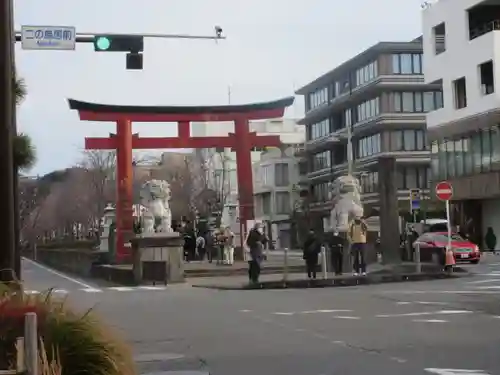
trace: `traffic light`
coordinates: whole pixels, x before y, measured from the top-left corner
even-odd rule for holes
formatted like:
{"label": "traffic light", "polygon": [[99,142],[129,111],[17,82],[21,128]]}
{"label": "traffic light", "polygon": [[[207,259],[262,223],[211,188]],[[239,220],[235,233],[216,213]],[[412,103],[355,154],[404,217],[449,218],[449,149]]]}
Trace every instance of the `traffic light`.
{"label": "traffic light", "polygon": [[94,48],[96,52],[130,52],[135,53],[142,52],[144,48],[144,40],[143,36],[129,35],[96,35],[94,38]]}

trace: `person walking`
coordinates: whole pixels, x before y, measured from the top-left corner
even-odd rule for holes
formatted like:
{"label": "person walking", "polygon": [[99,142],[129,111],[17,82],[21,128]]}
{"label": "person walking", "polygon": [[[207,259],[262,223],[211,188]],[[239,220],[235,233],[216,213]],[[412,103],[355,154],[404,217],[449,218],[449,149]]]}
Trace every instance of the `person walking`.
{"label": "person walking", "polygon": [[497,239],[492,227],[488,227],[487,230],[485,237],[485,244],[487,249],[493,253],[495,253],[497,243]]}
{"label": "person walking", "polygon": [[249,249],[250,256],[248,273],[249,280],[251,284],[257,284],[259,280],[261,269],[261,264],[264,259],[264,250],[267,239],[264,233],[263,226],[259,223],[255,223],[254,227],[249,231],[246,243]]}
{"label": "person walking", "polygon": [[310,279],[316,279],[317,275],[317,269],[319,254],[321,250],[321,245],[318,240],[313,230],[311,229],[308,234],[303,246],[303,258],[306,263],[306,267],[307,277]]}
{"label": "person walking", "polygon": [[224,246],[224,264],[231,265],[235,264],[234,263],[234,233],[231,231],[230,226],[226,226],[224,234],[225,239]]}
{"label": "person walking", "polygon": [[206,241],[204,237],[200,232],[196,240],[196,246],[198,255],[198,259],[203,262],[206,254]]}
{"label": "person walking", "polygon": [[351,252],[354,259],[353,264],[353,275],[356,276],[360,275],[366,276],[366,267],[365,252],[366,242],[368,230],[367,226],[365,222],[360,215],[358,216],[350,223],[349,228],[348,235],[351,245]]}
{"label": "person walking", "polygon": [[334,272],[337,277],[343,274],[343,269],[344,247],[344,239],[340,236],[338,232],[334,232],[328,244],[331,250],[331,265]]}

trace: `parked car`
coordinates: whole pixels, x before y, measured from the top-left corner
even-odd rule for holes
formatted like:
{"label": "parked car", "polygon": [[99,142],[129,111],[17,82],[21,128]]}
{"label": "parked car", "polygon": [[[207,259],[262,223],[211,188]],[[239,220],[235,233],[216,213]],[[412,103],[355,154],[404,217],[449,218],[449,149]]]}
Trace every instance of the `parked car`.
{"label": "parked car", "polygon": [[[420,246],[421,261],[429,261],[433,260],[434,254],[442,258],[445,255],[443,251],[448,244],[448,232],[429,232],[423,234],[417,238],[412,247]],[[464,262],[464,261],[476,264],[480,261],[481,253],[477,245],[462,237],[458,234],[452,232],[451,237],[451,245],[456,261]]]}

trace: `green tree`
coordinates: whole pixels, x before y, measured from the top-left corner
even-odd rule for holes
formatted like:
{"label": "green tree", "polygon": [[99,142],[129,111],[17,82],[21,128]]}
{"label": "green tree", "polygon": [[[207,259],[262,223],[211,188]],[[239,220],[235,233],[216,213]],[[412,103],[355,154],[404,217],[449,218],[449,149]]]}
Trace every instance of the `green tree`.
{"label": "green tree", "polygon": [[[36,160],[36,151],[31,139],[29,136],[23,133],[19,133],[15,136],[13,145],[14,153],[14,160],[15,166],[19,169],[27,169],[31,168]],[[16,76],[14,78],[14,92],[16,104],[20,104],[24,99],[26,97],[27,93],[26,85],[23,79]]]}

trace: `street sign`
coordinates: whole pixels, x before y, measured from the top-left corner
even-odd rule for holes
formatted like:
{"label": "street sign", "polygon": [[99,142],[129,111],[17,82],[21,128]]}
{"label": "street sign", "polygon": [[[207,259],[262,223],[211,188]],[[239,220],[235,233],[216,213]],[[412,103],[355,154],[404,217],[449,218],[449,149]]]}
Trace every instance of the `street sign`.
{"label": "street sign", "polygon": [[22,26],[21,33],[22,49],[27,50],[75,50],[76,42],[76,27],[60,26]]}
{"label": "street sign", "polygon": [[421,193],[420,189],[410,189],[410,207],[411,211],[414,211],[420,209],[421,197]]}
{"label": "street sign", "polygon": [[453,188],[451,184],[447,181],[442,181],[437,184],[435,190],[437,198],[443,201],[450,201],[453,196]]}

